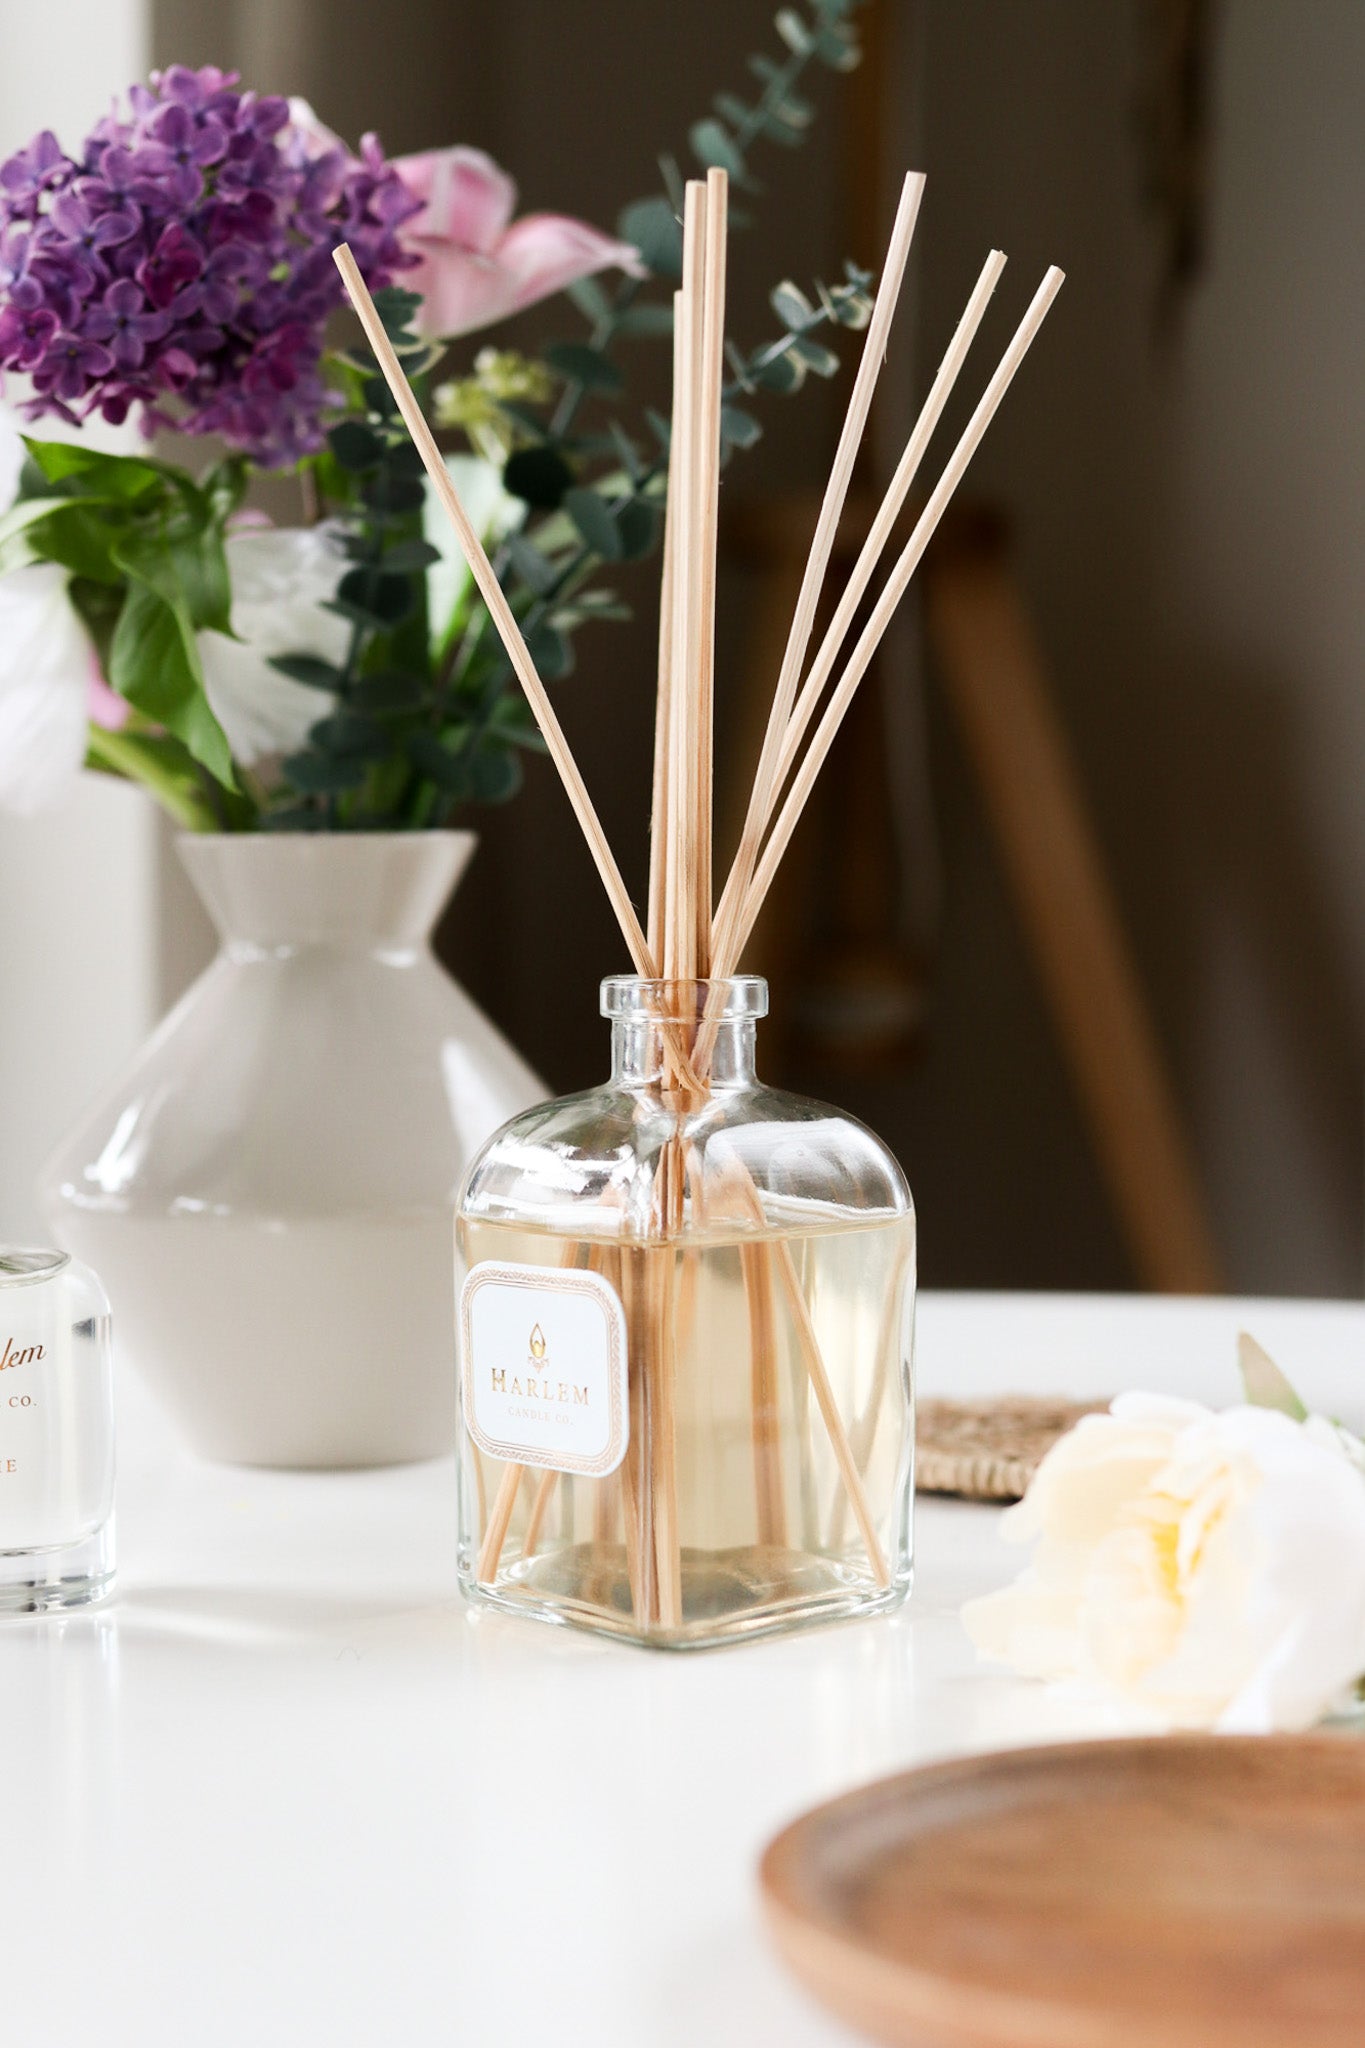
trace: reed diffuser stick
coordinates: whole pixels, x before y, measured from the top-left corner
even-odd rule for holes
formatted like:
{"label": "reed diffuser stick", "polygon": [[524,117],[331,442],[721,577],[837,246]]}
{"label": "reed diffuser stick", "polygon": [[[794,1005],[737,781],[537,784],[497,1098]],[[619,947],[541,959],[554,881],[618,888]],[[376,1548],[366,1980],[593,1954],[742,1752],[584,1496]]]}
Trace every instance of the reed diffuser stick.
{"label": "reed diffuser stick", "polygon": [[[669,859],[672,694],[674,633],[677,601],[675,587],[679,561],[677,464],[670,460],[666,495],[661,586],[652,789],[647,940],[655,963],[662,961],[666,879]],[[673,369],[669,451],[678,446],[681,430],[682,352],[685,342],[682,294],[673,294]]]}
{"label": "reed diffuser stick", "polygon": [[697,765],[694,899],[696,974],[704,980],[710,972],[713,895],[714,690],[716,586],[726,286],[728,179],[724,169],[712,167],[706,181],[701,321],[700,386],[695,424],[698,529],[696,555],[699,588],[697,630]]}
{"label": "reed diffuser stick", "polygon": [[1002,252],[992,250],[986,260],[891,479],[780,740],[774,770],[765,788],[756,791],[767,823],[789,775],[817,705],[832,674],[841,647],[883,554],[1007,260]]}
{"label": "reed diffuser stick", "polygon": [[771,808],[769,792],[803,668],[837,532],[883,362],[924,189],[924,174],[906,173],[871,317],[802,579],[765,732],[751,796],[738,847],[716,921],[716,941],[720,940],[747,894]]}
{"label": "reed diffuser stick", "polygon": [[748,936],[850,702],[948,504],[988,426],[1064,281],[1064,272],[1054,266],[1049,269],[946,466],[868,619],[796,774],[761,855],[737,930],[733,948],[737,956]]}

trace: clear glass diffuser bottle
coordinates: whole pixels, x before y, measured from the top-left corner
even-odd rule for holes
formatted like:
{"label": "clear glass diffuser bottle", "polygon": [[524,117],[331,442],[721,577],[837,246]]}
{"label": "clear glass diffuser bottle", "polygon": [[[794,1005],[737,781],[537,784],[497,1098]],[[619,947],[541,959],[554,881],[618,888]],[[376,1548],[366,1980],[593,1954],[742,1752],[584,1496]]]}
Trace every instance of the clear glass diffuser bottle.
{"label": "clear glass diffuser bottle", "polygon": [[653,982],[618,977],[603,984],[603,1012],[612,1020],[613,1074],[605,1087],[537,1107],[505,1125],[471,1166],[457,1214],[462,1414],[459,1575],[467,1593],[504,1608],[660,1646],[696,1647],[893,1606],[910,1580],[915,1223],[910,1193],[897,1161],[867,1129],[833,1109],[763,1087],[754,1072],[756,1021],[767,1009],[763,981]]}
{"label": "clear glass diffuser bottle", "polygon": [[109,1304],[96,1275],[62,1251],[0,1247],[0,1615],[76,1607],[104,1596],[113,1582],[114,1422]]}

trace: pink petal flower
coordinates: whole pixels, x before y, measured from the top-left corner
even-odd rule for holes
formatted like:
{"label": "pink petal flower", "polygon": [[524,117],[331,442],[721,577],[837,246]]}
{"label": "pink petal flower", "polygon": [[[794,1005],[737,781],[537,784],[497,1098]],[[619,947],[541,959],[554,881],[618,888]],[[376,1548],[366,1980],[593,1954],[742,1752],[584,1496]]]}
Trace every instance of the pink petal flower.
{"label": "pink petal flower", "polygon": [[458,145],[395,159],[393,166],[412,195],[425,201],[424,211],[407,222],[405,235],[454,244],[466,251],[490,254],[511,220],[516,205],[517,185],[483,151]]}
{"label": "pink petal flower", "polygon": [[98,660],[92,647],[90,670],[87,689],[86,715],[91,723],[110,731],[120,731],[130,716],[130,705],[110,688],[99,669]]}
{"label": "pink petal flower", "polygon": [[531,215],[509,226],[516,199],[516,185],[481,151],[460,147],[395,160],[395,168],[411,192],[424,201],[423,211],[399,229],[400,240],[420,261],[402,281],[424,301],[413,324],[426,338],[451,338],[485,327],[559,291],[579,279],[614,266],[638,276],[644,272],[636,249],[574,219],[552,215]]}

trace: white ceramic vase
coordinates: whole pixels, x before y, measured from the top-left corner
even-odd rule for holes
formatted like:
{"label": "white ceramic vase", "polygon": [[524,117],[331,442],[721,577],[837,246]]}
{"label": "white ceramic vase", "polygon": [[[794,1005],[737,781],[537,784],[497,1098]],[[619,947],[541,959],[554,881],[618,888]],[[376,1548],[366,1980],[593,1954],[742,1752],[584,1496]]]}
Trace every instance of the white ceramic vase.
{"label": "white ceramic vase", "polygon": [[201,1455],[250,1465],[336,1467],[416,1460],[453,1450],[456,1432],[451,1212],[468,1161],[496,1127],[546,1093],[541,1083],[431,955],[428,935],[476,846],[468,832],[412,834],[206,835],[182,839],[181,856],[221,935],[221,952],[47,1167],[40,1191],[57,1239],[96,1269],[111,1296],[119,1355],[143,1375]]}

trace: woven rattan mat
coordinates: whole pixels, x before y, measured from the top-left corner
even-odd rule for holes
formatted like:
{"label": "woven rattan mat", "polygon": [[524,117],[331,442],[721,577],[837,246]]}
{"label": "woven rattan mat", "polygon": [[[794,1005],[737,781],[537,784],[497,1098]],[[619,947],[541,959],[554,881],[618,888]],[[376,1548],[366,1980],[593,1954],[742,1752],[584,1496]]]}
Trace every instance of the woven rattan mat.
{"label": "woven rattan mat", "polygon": [[1011,1396],[979,1401],[923,1400],[917,1406],[916,1488],[922,1492],[951,1494],[982,1501],[1009,1501],[1021,1498],[1044,1455],[1083,1415],[1102,1411],[1104,1404],[1076,1403],[1053,1397]]}

